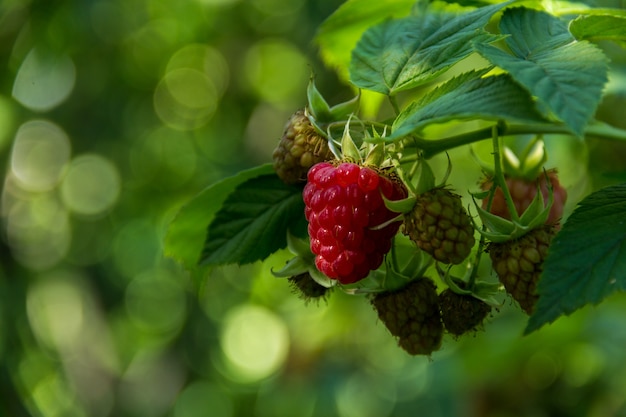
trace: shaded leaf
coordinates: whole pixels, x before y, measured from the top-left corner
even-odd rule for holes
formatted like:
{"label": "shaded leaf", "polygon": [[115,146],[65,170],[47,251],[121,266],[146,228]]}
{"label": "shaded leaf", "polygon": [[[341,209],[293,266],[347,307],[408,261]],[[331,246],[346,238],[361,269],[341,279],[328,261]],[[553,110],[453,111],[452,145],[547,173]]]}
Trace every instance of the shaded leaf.
{"label": "shaded leaf", "polygon": [[196,269],[207,233],[207,228],[221,207],[225,199],[234,191],[237,186],[251,178],[270,174],[274,172],[271,164],[266,164],[239,173],[209,186],[182,207],[168,226],[164,242],[164,251],[165,255],[174,259],[180,263],[188,270]]}
{"label": "shaded leaf", "polygon": [[385,139],[391,141],[419,131],[429,124],[440,123],[456,119],[465,119],[506,120],[519,122],[540,123],[545,121],[539,113],[535,110],[534,103],[528,92],[514,82],[508,74],[503,74],[481,78],[485,71],[473,71],[461,75],[452,79],[425,96],[418,102],[413,103],[403,110],[394,123],[392,134]]}
{"label": "shaded leaf", "polygon": [[524,333],[532,332],[564,315],[568,315],[587,304],[597,304],[616,290],[626,290],[626,183],[602,189],[586,197],[579,205],[553,240],[543,270],[542,277],[538,284],[539,299]]}
{"label": "shaded leaf", "polygon": [[496,5],[480,8],[470,12],[456,13],[431,9],[413,16],[384,22],[367,30],[353,51],[350,66],[350,79],[358,87],[389,95],[423,84],[433,79],[456,63],[469,55],[473,50],[473,43],[492,42],[500,38],[482,30],[493,14],[509,3],[505,2]]}
{"label": "shaded leaf", "polygon": [[306,236],[306,222],[304,218],[304,206],[301,187],[286,185],[273,173],[251,178],[240,184],[225,200],[209,226],[200,262],[201,265],[245,264],[265,259],[271,254],[287,245],[287,231],[290,230],[295,236]]}
{"label": "shaded leaf", "polygon": [[601,50],[586,41],[579,42],[570,34],[565,23],[548,13],[522,8],[507,9],[503,14],[500,25],[501,33],[511,35],[505,40],[513,55],[490,45],[476,44],[477,51],[492,63],[509,72],[515,80],[527,89],[540,102],[546,116],[553,114],[559,119],[575,134],[582,137],[586,125],[593,115],[601,98],[603,87],[607,80],[607,58]]}

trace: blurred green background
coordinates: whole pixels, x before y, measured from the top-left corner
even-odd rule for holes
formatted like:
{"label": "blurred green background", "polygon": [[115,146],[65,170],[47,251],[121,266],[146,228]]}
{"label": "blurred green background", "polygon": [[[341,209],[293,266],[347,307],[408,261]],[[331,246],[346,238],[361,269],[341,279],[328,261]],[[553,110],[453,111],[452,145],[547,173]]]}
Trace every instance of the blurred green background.
{"label": "blurred green background", "polygon": [[[411,357],[398,348],[365,299],[335,292],[327,303],[305,303],[293,294],[286,281],[273,278],[269,268],[281,266],[290,254],[281,252],[262,264],[215,269],[200,290],[181,267],[163,255],[162,242],[167,226],[181,205],[208,185],[241,169],[268,162],[289,115],[305,105],[305,89],[311,72],[316,72],[318,86],[332,104],[351,96],[352,92],[322,65],[312,40],[319,24],[343,2],[339,0],[2,0],[0,6],[0,149],[3,168],[0,285],[0,416],[330,417],[445,416],[626,416],[626,297],[619,293],[597,307],[585,309],[530,336],[521,337],[526,318],[507,299],[481,332],[456,341],[446,337],[442,350],[431,358]],[[585,145],[568,137],[547,141],[551,166],[558,166],[570,193],[569,211],[590,190],[626,179],[626,145],[591,139]],[[614,44],[606,45],[616,65],[598,117],[625,128],[626,53]],[[480,171],[465,149],[450,153],[455,165],[450,181],[464,191],[475,187]]]}

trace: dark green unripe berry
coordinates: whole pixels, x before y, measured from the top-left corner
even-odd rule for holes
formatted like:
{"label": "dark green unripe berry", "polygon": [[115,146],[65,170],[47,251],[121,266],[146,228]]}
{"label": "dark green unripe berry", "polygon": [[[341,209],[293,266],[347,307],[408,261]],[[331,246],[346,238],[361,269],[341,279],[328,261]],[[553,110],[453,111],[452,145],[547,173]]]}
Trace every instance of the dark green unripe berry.
{"label": "dark green unripe berry", "polygon": [[301,110],[291,116],[285,127],[283,134],[278,145],[273,152],[273,165],[277,174],[285,183],[290,184],[304,183],[306,180],[306,175],[309,169],[317,163],[333,159],[334,157],[328,146],[328,141],[317,132],[304,112]]}

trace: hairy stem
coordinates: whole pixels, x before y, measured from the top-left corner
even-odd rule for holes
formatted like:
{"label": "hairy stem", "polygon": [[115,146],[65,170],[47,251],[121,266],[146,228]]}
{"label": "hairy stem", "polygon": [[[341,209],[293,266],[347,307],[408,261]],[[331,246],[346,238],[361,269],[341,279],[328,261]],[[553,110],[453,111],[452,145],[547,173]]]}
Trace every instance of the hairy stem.
{"label": "hairy stem", "polygon": [[[431,140],[420,137],[413,137],[405,143],[407,147],[415,146],[423,151],[423,158],[428,159],[440,153],[457,147],[492,138],[492,129],[496,127],[499,136],[527,134],[573,134],[564,126],[541,124],[543,125],[518,125],[501,122],[496,125],[458,135],[440,139]],[[616,128],[604,123],[596,122],[588,126],[585,130],[585,136],[593,136],[607,140],[611,140],[626,141],[626,130]]]}

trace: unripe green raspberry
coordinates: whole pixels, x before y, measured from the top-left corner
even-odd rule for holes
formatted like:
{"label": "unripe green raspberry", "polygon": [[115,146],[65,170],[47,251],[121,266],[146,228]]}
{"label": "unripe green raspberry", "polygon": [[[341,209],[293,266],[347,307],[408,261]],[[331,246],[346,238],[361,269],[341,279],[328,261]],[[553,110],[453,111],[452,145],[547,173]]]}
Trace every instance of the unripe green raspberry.
{"label": "unripe green raspberry", "polygon": [[439,296],[439,303],[441,310],[443,323],[447,332],[455,336],[459,336],[470,331],[476,330],[491,311],[491,306],[469,294],[459,294],[454,292],[450,289],[445,289]]}
{"label": "unripe green raspberry", "polygon": [[326,300],[331,290],[331,289],[318,284],[311,276],[308,272],[307,272],[290,277],[288,280],[294,292],[307,303],[312,300]]}
{"label": "unripe green raspberry", "polygon": [[304,183],[306,180],[306,175],[309,169],[316,163],[333,159],[334,157],[325,138],[318,134],[303,111],[300,110],[293,114],[285,126],[282,138],[273,153],[273,165],[277,174],[285,183],[289,184]]}
{"label": "unripe green raspberry", "polygon": [[519,304],[526,313],[531,314],[538,297],[536,290],[537,283],[543,270],[543,263],[547,255],[551,241],[558,229],[553,225],[544,225],[533,230],[517,239],[501,243],[490,243],[487,249],[491,258],[493,267],[506,290]]}
{"label": "unripe green raspberry", "polygon": [[412,355],[429,355],[440,348],[443,331],[435,284],[429,278],[421,278],[411,282],[400,290],[379,293],[372,299],[372,303],[380,319],[386,326],[392,335],[398,338],[399,345],[407,352]]}
{"label": "unripe green raspberry", "polygon": [[419,195],[413,210],[405,214],[404,231],[417,246],[441,262],[449,264],[459,264],[466,259],[475,243],[473,226],[469,217],[462,204],[461,197],[444,188],[438,187]]}

